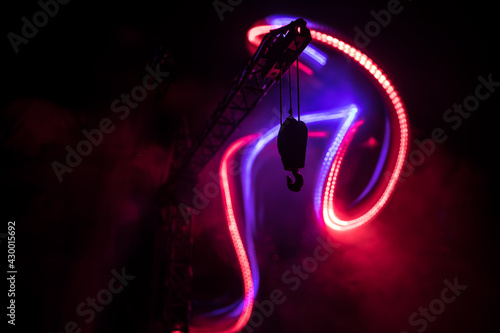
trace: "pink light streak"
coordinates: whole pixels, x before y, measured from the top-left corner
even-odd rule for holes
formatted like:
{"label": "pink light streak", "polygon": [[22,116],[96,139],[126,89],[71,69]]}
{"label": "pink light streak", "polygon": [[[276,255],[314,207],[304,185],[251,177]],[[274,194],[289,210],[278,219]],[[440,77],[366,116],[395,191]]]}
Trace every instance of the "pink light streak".
{"label": "pink light streak", "polygon": [[235,214],[233,201],[231,195],[230,184],[228,170],[228,162],[232,159],[234,154],[242,147],[259,137],[259,134],[253,134],[241,138],[232,143],[223,155],[220,166],[220,174],[219,172],[223,200],[229,232],[235,249],[242,274],[244,286],[244,297],[243,310],[235,324],[231,328],[219,332],[224,333],[228,333],[240,331],[245,326],[249,319],[252,311],[254,300],[254,289],[252,277],[252,273],[247,255],[239,232]]}

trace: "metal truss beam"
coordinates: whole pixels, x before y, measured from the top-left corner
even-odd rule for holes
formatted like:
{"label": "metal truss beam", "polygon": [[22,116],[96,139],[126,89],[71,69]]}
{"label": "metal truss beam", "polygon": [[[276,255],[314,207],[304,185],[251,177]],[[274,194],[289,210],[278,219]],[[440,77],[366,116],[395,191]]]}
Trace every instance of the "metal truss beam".
{"label": "metal truss beam", "polygon": [[[283,27],[272,31],[265,36],[253,57],[248,62],[240,76],[234,81],[208,121],[207,125],[193,145],[188,138],[180,134],[174,142],[174,155],[168,181],[161,189],[160,200],[164,214],[163,221],[156,234],[155,265],[156,270],[153,275],[159,281],[153,281],[153,297],[157,296],[153,303],[150,333],[188,333],[191,307],[190,297],[192,273],[191,268],[191,220],[187,221],[178,208],[180,201],[190,205],[194,201],[187,199],[186,194],[196,181],[197,176],[220,149],[235,130],[266,94],[277,80],[285,73],[311,40],[310,32],[303,19],[299,19]],[[192,217],[188,212],[187,216]]]}
{"label": "metal truss beam", "polygon": [[191,149],[183,158],[182,168],[176,171],[194,175],[199,174],[204,167],[213,157],[235,130],[254,108],[258,102],[262,99],[280,77],[280,73],[285,74],[291,64],[295,61],[311,40],[310,32],[303,19],[298,19],[283,27],[272,31],[264,37],[257,51],[247,64],[239,77],[233,82],[222,101],[218,105],[200,136]]}

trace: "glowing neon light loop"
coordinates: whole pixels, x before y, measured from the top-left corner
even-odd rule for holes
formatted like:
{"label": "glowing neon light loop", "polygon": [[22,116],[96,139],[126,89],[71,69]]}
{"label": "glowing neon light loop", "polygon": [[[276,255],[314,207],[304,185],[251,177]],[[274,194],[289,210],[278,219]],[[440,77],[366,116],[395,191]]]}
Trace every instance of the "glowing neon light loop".
{"label": "glowing neon light loop", "polygon": [[[343,158],[338,157],[333,161],[328,178],[322,186],[325,190],[322,200],[320,215],[327,226],[332,229],[340,231],[354,228],[363,224],[370,220],[380,211],[387,201],[394,189],[402,169],[406,153],[408,142],[408,131],[405,110],[398,94],[391,82],[380,68],[365,54],[359,50],[345,42],[333,36],[323,33],[318,30],[311,29],[311,35],[313,40],[327,45],[333,48],[343,52],[352,58],[373,76],[376,81],[386,93],[390,100],[396,115],[399,129],[399,142],[398,153],[395,165],[394,170],[391,174],[387,187],[378,200],[369,210],[357,218],[351,219],[342,219],[335,212],[333,200],[338,172]],[[251,28],[248,32],[247,36],[249,41],[253,44],[259,45],[260,41],[259,36],[267,33],[272,29],[278,28],[283,25],[264,25]],[[274,18],[273,23],[278,21]]]}
{"label": "glowing neon light loop", "polygon": [[[361,122],[357,122],[351,127],[357,111],[344,113],[346,119],[337,134],[324,159],[319,178],[315,195],[315,206],[317,215],[329,229],[339,231],[348,230],[359,226],[371,220],[382,208],[386,203],[394,189],[402,169],[408,145],[408,130],[405,112],[402,102],[397,92],[385,73],[366,55],[354,47],[337,38],[321,32],[317,29],[310,29],[313,40],[327,45],[350,56],[363,68],[374,77],[375,82],[379,84],[390,100],[393,109],[391,115],[394,115],[399,129],[398,151],[396,161],[388,183],[380,197],[372,207],[358,217],[351,219],[342,219],[335,213],[334,197],[335,189],[341,164],[348,146]],[[254,134],[236,140],[225,152],[221,162],[220,173],[221,186],[228,227],[242,273],[245,294],[240,315],[234,324],[230,328],[222,330],[210,329],[210,332],[231,333],[243,329],[250,317],[255,297],[258,287],[258,268],[253,247],[252,236],[254,223],[250,223],[253,217],[253,213],[249,213],[253,208],[253,202],[245,209],[247,241],[250,256],[248,256],[239,232],[230,189],[227,164],[237,150],[254,141],[260,135]],[[252,164],[258,154],[270,140],[277,135],[277,128],[272,128],[259,139],[247,160],[243,178],[244,194],[245,200],[250,198],[252,194],[249,184]],[[255,45],[259,45],[260,41],[258,37],[289,22],[284,19],[283,23],[277,24],[252,27],[247,34],[248,40]],[[311,114],[304,117],[304,121],[308,122],[325,120],[325,114]],[[312,70],[300,62],[299,67],[307,73],[312,75]],[[203,329],[193,328],[193,332],[203,332]],[[323,137],[323,133],[316,136]]]}

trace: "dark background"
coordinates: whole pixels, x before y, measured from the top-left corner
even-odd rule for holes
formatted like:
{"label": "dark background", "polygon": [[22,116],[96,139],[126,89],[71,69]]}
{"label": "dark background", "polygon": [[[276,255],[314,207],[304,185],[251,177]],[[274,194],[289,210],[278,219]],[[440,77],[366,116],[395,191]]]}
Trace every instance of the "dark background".
{"label": "dark background", "polygon": [[[348,38],[354,38],[354,26],[362,27],[371,20],[370,11],[387,8],[387,1],[244,1],[220,21],[210,1],[184,2],[93,2],[75,1],[60,6],[58,14],[15,54],[5,36],[2,45],[2,107],[1,128],[2,150],[2,223],[17,221],[17,322],[38,331],[60,332],[67,321],[76,320],[83,332],[144,332],[147,326],[152,266],[151,253],[154,226],[160,221],[155,194],[168,177],[170,141],[184,114],[193,135],[198,131],[250,56],[246,48],[246,31],[256,20],[279,13],[308,18],[334,28]],[[256,332],[417,332],[408,323],[408,316],[440,295],[444,279],[457,280],[469,288],[428,327],[426,332],[462,332],[495,331],[498,295],[499,233],[494,199],[498,176],[496,167],[498,92],[493,93],[456,131],[448,130],[449,138],[399,188],[378,219],[358,230],[337,236],[339,251],[304,282],[298,291],[287,293],[287,300]],[[412,139],[429,137],[432,128],[445,127],[442,118],[444,111],[473,93],[480,75],[500,81],[498,66],[498,14],[493,4],[479,1],[449,4],[415,0],[401,2],[404,8],[363,50],[384,68],[397,86],[408,111]],[[60,184],[55,177],[49,163],[65,158],[64,146],[77,144],[82,128],[93,128],[109,111],[110,103],[122,93],[130,91],[160,43],[166,43],[176,62],[176,80],[164,98],[147,100],[136,110]],[[210,295],[210,285],[238,289],[234,258],[223,258],[229,242],[226,235],[217,234],[222,215],[221,202],[212,202],[212,217],[200,216],[195,229],[195,290],[200,298]],[[299,228],[301,244],[287,256],[272,247],[287,237],[273,232],[265,242],[270,247],[260,249],[262,276],[261,300],[274,288],[286,288],[280,280],[280,274],[312,253],[319,230],[306,232]],[[75,315],[75,306],[104,287],[111,277],[110,270],[124,267],[136,278],[90,325]],[[22,16],[30,17],[40,8],[35,1],[5,3],[2,12],[3,36],[12,31],[19,34]],[[205,265],[209,258],[214,266]]]}

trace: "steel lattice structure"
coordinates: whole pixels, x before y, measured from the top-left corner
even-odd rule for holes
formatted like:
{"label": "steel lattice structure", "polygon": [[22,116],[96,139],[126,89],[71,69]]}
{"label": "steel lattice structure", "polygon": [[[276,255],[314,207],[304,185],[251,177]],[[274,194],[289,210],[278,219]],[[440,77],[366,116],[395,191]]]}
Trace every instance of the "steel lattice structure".
{"label": "steel lattice structure", "polygon": [[154,275],[158,281],[153,281],[153,297],[157,297],[152,306],[152,314],[150,332],[175,333],[189,333],[190,313],[190,295],[192,274],[191,269],[191,219],[187,219],[179,212],[178,205],[182,202],[189,206],[193,202],[181,192],[195,185],[197,176],[220,149],[235,130],[271,88],[275,82],[281,78],[306,47],[311,40],[311,35],[304,19],[297,19],[288,25],[269,32],[263,39],[257,50],[245,67],[241,74],[231,85],[228,91],[210,118],[207,125],[194,143],[185,135],[178,135],[173,144],[173,148],[184,147],[174,151],[173,161],[182,161],[172,165],[168,182],[162,188],[160,196],[163,224],[157,229],[155,249],[155,268]]}
{"label": "steel lattice structure", "polygon": [[196,175],[201,172],[204,167],[213,157],[240,124],[247,117],[257,104],[266,94],[280,77],[280,69],[283,76],[311,40],[310,32],[303,19],[299,19],[286,26],[272,31],[265,36],[255,54],[249,61],[240,76],[235,80],[209,120],[207,125],[189,152],[183,158],[184,163],[178,172]]}

